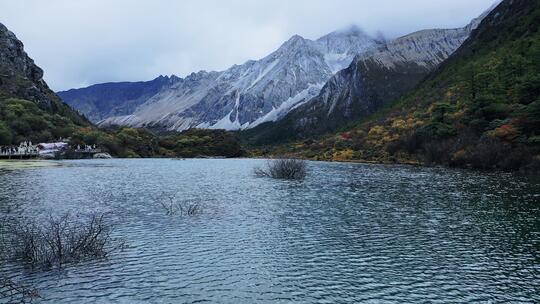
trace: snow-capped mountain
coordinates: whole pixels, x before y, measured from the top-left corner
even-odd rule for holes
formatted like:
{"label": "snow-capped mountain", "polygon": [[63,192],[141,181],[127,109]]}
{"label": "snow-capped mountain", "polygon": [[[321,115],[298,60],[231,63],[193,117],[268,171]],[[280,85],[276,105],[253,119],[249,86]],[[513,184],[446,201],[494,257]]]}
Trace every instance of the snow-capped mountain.
{"label": "snow-capped mountain", "polygon": [[159,92],[142,104],[130,115],[111,117],[101,121],[100,125],[150,126],[172,130],[183,130],[193,127],[226,129],[233,130],[252,127],[264,122],[277,120],[297,106],[317,95],[322,87],[334,73],[347,67],[356,55],[378,47],[383,43],[370,37],[356,27],[352,27],[347,30],[334,32],[315,40],[309,40],[297,35],[293,36],[277,50],[266,57],[256,61],[249,61],[220,72],[200,72],[192,74]]}
{"label": "snow-capped mountain", "polygon": [[[483,18],[485,13],[463,28],[453,29],[437,29],[421,31],[389,41],[374,38],[366,34],[356,27],[330,33],[316,40],[306,39],[297,35],[292,37],[271,54],[259,60],[251,60],[241,65],[235,65],[225,71],[213,72],[199,71],[160,89],[155,95],[138,99],[135,107],[122,107],[123,113],[109,111],[98,124],[102,126],[121,125],[140,127],[148,127],[179,131],[195,127],[233,130],[253,128],[263,123],[279,121],[289,113],[298,109],[312,99],[316,99],[325,104],[332,104],[341,94],[337,85],[340,72],[350,66],[353,61],[366,60],[377,62],[376,66],[390,69],[398,63],[403,69],[403,63],[419,67],[423,76],[456,50]],[[350,104],[355,95],[351,94],[348,98]],[[320,96],[326,94],[326,100]],[[84,109],[78,109],[84,113]]]}
{"label": "snow-capped mountain", "polygon": [[313,98],[292,110],[279,121],[257,126],[246,133],[246,137],[256,143],[268,143],[300,138],[306,138],[335,130],[374,112],[398,97],[411,90],[442,62],[458,49],[478,25],[487,12],[463,28],[422,30],[387,42],[358,54],[349,67],[338,72],[328,80],[317,96]]}

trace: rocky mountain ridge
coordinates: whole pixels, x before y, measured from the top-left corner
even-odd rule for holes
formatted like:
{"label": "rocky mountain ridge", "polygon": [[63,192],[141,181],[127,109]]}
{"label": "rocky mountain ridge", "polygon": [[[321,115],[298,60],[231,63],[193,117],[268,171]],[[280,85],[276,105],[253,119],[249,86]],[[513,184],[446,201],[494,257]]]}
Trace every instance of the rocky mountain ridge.
{"label": "rocky mountain ridge", "polygon": [[4,25],[0,23],[0,92],[4,95],[11,97],[16,97],[26,99],[37,103],[44,107],[49,108],[54,107],[54,101],[55,97],[43,79],[43,70],[37,66],[24,50],[24,46],[22,42],[18,40],[14,33],[8,30]]}
{"label": "rocky mountain ridge", "polygon": [[[476,27],[483,16],[480,16],[465,27],[457,29],[437,29],[420,31],[409,35],[388,41],[373,38],[354,26],[346,30],[333,32],[315,40],[306,39],[298,35],[292,37],[271,54],[259,60],[251,60],[241,65],[235,65],[224,71],[201,72],[193,73],[166,86],[151,97],[145,96],[125,107],[114,99],[109,102],[95,101],[101,104],[111,103],[112,111],[105,111],[99,126],[122,125],[180,131],[191,128],[204,128],[234,130],[254,128],[262,124],[282,120],[291,110],[296,112],[307,103],[312,104],[311,99],[326,99],[320,96],[335,94],[327,90],[320,92],[325,87],[339,89],[344,83],[338,74],[360,60],[373,61],[377,66],[392,70],[397,63],[406,62],[408,66],[414,66],[423,75],[451,54],[468,36],[471,30]],[[90,116],[92,107],[85,107],[72,103],[76,108]],[[74,95],[80,94],[80,90],[75,90]],[[401,73],[407,73],[406,69],[401,69]],[[415,83],[419,80],[412,76]]]}
{"label": "rocky mountain ridge", "polygon": [[240,65],[236,65],[222,72],[200,72],[192,74],[171,87],[158,93],[141,106],[131,115],[109,118],[99,124],[103,125],[118,124],[122,125],[159,127],[171,130],[181,130],[193,127],[210,128],[221,128],[232,130],[250,127],[266,121],[279,119],[292,108],[316,95],[325,83],[335,72],[348,66],[356,54],[376,47],[379,43],[354,26],[347,30],[334,32],[315,40],[309,40],[297,35],[292,37],[273,53],[257,61],[252,60]]}

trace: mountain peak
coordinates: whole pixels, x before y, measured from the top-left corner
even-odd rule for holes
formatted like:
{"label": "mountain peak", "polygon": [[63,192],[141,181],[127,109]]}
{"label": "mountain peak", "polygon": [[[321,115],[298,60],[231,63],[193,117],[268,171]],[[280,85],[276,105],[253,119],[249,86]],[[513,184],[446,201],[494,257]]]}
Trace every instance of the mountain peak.
{"label": "mountain peak", "polygon": [[305,39],[301,36],[297,34],[293,35],[287,42],[292,42],[302,40],[303,40]]}
{"label": "mountain peak", "polygon": [[313,41],[306,39],[303,37],[299,35],[295,34],[280,46],[280,48],[275,52],[280,53],[289,53],[296,50],[305,50],[310,49],[310,45]]}
{"label": "mountain peak", "polygon": [[307,41],[306,39],[299,35],[295,34],[284,43],[283,42],[282,47],[286,47],[297,46],[303,44]]}

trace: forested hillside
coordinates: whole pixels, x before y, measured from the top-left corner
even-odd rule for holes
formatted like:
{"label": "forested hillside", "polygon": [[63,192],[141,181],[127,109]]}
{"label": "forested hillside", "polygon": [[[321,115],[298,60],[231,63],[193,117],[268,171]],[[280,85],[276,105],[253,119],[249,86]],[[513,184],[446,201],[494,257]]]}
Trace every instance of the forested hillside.
{"label": "forested hillside", "polygon": [[485,18],[479,27],[463,45],[416,89],[347,131],[320,139],[312,139],[260,152],[281,153],[293,153],[316,159],[424,163],[434,163],[452,166],[488,169],[496,168],[506,170],[527,169],[538,169],[540,145],[540,37],[538,30],[540,23],[540,1],[515,0],[503,2]]}

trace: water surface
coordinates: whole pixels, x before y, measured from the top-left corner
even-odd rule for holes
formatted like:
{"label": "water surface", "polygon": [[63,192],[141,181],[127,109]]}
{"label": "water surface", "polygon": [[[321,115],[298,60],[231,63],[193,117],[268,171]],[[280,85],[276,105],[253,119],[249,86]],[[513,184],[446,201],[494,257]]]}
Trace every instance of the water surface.
{"label": "water surface", "polygon": [[[111,211],[116,226],[115,235],[124,239],[129,247],[105,260],[80,263],[58,271],[34,271],[20,267],[4,265],[1,272],[38,288],[45,303],[358,303],[419,303],[424,302],[447,303],[536,303],[540,302],[540,264],[538,253],[540,242],[540,184],[532,179],[509,174],[483,173],[435,168],[331,163],[309,163],[310,172],[305,182],[292,182],[253,177],[253,168],[262,164],[263,160],[185,160],[148,159],[144,160],[110,160],[66,161],[55,167],[13,170],[0,170],[0,211],[39,217],[48,213]],[[168,216],[157,201],[164,195],[176,194],[179,200],[200,201],[204,213],[194,217]]]}

